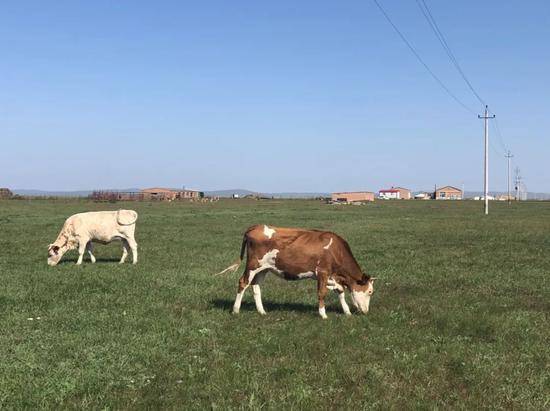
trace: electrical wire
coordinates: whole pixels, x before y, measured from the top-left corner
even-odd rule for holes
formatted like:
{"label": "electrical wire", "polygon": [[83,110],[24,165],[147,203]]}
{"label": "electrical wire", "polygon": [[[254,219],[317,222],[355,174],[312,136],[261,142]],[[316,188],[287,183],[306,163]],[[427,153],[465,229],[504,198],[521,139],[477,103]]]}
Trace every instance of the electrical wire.
{"label": "electrical wire", "polygon": [[[449,58],[473,94],[482,105],[486,105],[485,101],[480,96],[471,83],[462,69],[438,25],[430,9],[425,0],[415,0],[418,6],[441,45]],[[492,126],[496,133],[499,143],[505,154],[510,153],[505,143],[496,117],[494,117]],[[500,155],[494,146],[490,138],[490,146],[494,152]]]}
{"label": "electrical wire", "polygon": [[509,151],[505,143],[504,142],[497,118],[495,116],[494,120],[494,124],[493,127],[495,130],[500,144],[505,152],[505,153]]}
{"label": "electrical wire", "polygon": [[472,114],[476,115],[476,113],[464,103],[454,94],[450,90],[434,72],[430,68],[427,64],[420,56],[418,53],[394,23],[384,9],[377,0],[373,0],[373,1],[384,16],[388,22],[393,28],[394,30],[411,51],[417,59],[424,67],[428,72],[447,93],[451,97],[460,105],[466,110]]}
{"label": "electrical wire", "polygon": [[[449,46],[445,38],[425,1],[426,0],[416,0],[417,4],[446,53],[449,58],[473,94],[480,103],[485,106],[486,104],[472,85],[465,74]],[[446,92],[453,99],[466,110],[472,114],[478,114],[456,96],[430,68],[400,30],[394,23],[385,10],[377,0],[372,0],[388,22],[417,59],[434,79]],[[494,121],[494,128],[505,155],[509,152],[505,144],[495,116]],[[490,149],[499,156],[504,155],[495,146],[490,138],[489,143]]]}
{"label": "electrical wire", "polygon": [[455,67],[467,85],[474,95],[482,105],[486,105],[485,101],[481,98],[479,94],[474,88],[471,83],[468,79],[457,60],[454,54],[450,48],[445,38],[433,16],[428,6],[424,0],[416,0],[416,2],[430,26],[452,63]]}
{"label": "electrical wire", "polygon": [[499,150],[501,149],[497,147],[499,146],[495,146],[492,140],[492,139],[489,138],[489,143],[490,149],[492,149],[494,153],[495,154],[499,157],[504,156],[506,152],[505,150],[504,153]]}

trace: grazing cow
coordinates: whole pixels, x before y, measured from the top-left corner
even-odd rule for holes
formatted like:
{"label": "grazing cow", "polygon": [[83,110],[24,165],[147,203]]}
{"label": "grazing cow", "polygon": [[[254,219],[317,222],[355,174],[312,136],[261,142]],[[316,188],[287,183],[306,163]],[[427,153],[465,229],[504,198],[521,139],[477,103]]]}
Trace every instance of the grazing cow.
{"label": "grazing cow", "polygon": [[119,210],[117,211],[106,211],[81,213],[73,215],[66,220],[62,229],[55,242],[49,245],[48,250],[48,264],[52,266],[56,265],[67,251],[78,248],[79,255],[77,265],[81,264],[85,251],[88,251],[92,263],[95,263],[96,260],[92,253],[93,249],[92,242],[107,244],[115,240],[121,240],[123,247],[123,252],[120,263],[124,263],[131,248],[133,259],[133,264],[137,264],[137,244],[134,237],[135,225],[138,215],[134,210]]}
{"label": "grazing cow", "polygon": [[331,232],[290,228],[273,227],[265,225],[257,225],[249,228],[243,236],[240,258],[237,262],[218,274],[237,271],[246,251],[247,257],[245,270],[239,281],[238,291],[233,308],[234,314],[239,312],[243,295],[251,283],[257,311],[261,314],[266,314],[262,304],[260,286],[267,274],[271,272],[286,280],[316,279],[319,304],[319,314],[323,319],[327,319],[324,300],[329,290],[336,291],[343,310],[346,315],[352,315],[346,302],[344,290],[350,291],[353,303],[362,313],[368,313],[370,298],[373,293],[374,278],[363,273],[355,259],[347,242],[339,236]]}

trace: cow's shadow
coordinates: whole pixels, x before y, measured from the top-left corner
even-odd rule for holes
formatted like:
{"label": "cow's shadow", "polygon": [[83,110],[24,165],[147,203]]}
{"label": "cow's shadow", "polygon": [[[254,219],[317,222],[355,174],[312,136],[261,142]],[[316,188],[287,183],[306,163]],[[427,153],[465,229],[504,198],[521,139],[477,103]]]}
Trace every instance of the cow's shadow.
{"label": "cow's shadow", "polygon": [[[314,304],[309,304],[290,302],[283,303],[266,300],[263,300],[263,306],[268,313],[272,311],[299,312],[308,313],[316,313],[318,309],[318,306]],[[217,309],[225,311],[231,311],[233,307],[234,299],[223,299],[219,298],[210,301],[211,306]],[[241,307],[241,311],[257,311],[254,302],[243,301]],[[326,305],[326,312],[340,312],[337,306],[332,306]]]}
{"label": "cow's shadow", "polygon": [[[94,263],[87,259],[83,260],[82,265],[107,264],[117,263],[119,263],[120,259],[121,258],[97,258],[96,256],[96,262]],[[65,259],[60,261],[57,265],[61,266],[64,265],[71,265],[71,264],[76,266],[77,258],[73,258],[75,259]],[[131,259],[129,263],[128,260],[125,263],[126,264],[131,264]]]}

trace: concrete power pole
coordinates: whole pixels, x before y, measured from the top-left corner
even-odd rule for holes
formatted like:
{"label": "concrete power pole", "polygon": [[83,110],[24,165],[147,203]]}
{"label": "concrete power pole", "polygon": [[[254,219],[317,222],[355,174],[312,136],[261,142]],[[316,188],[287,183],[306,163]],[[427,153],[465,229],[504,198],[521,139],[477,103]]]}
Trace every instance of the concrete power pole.
{"label": "concrete power pole", "polygon": [[489,140],[488,119],[495,118],[495,115],[489,116],[488,113],[488,107],[486,104],[485,109],[484,116],[478,115],[478,119],[484,119],[484,137],[485,135],[484,142],[484,189],[485,215],[488,215],[488,188],[489,182],[488,178],[489,162],[489,157],[488,153],[489,149]]}
{"label": "concrete power pole", "polygon": [[516,166],[515,172],[516,176],[515,181],[516,187],[515,185],[516,193],[516,201],[520,201],[520,186],[521,182],[520,169],[517,167]]}
{"label": "concrete power pole", "polygon": [[510,167],[511,159],[513,156],[510,151],[509,149],[507,153],[505,156],[507,158],[507,162],[508,168],[507,166],[508,176],[508,196],[507,198],[508,204],[511,204],[511,169]]}

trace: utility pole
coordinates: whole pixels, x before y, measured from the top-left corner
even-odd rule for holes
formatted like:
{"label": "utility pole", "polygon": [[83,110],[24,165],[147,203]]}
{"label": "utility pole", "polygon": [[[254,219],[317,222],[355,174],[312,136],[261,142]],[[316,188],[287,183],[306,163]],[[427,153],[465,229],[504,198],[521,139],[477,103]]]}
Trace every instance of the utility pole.
{"label": "utility pole", "polygon": [[510,165],[511,159],[513,156],[510,151],[509,149],[507,153],[505,156],[507,159],[508,168],[507,166],[508,176],[508,195],[507,199],[509,206],[511,203],[511,172]]}
{"label": "utility pole", "polygon": [[516,187],[515,185],[516,191],[516,200],[519,201],[520,201],[520,186],[521,182],[520,169],[517,167],[516,166],[515,172],[516,176],[515,181]]}
{"label": "utility pole", "polygon": [[478,119],[484,119],[484,137],[485,135],[484,144],[484,189],[485,211],[485,215],[488,215],[488,191],[489,179],[488,181],[489,159],[488,155],[489,147],[489,140],[488,119],[495,118],[495,115],[489,116],[488,113],[488,107],[486,104],[485,109],[484,116],[478,115]]}

